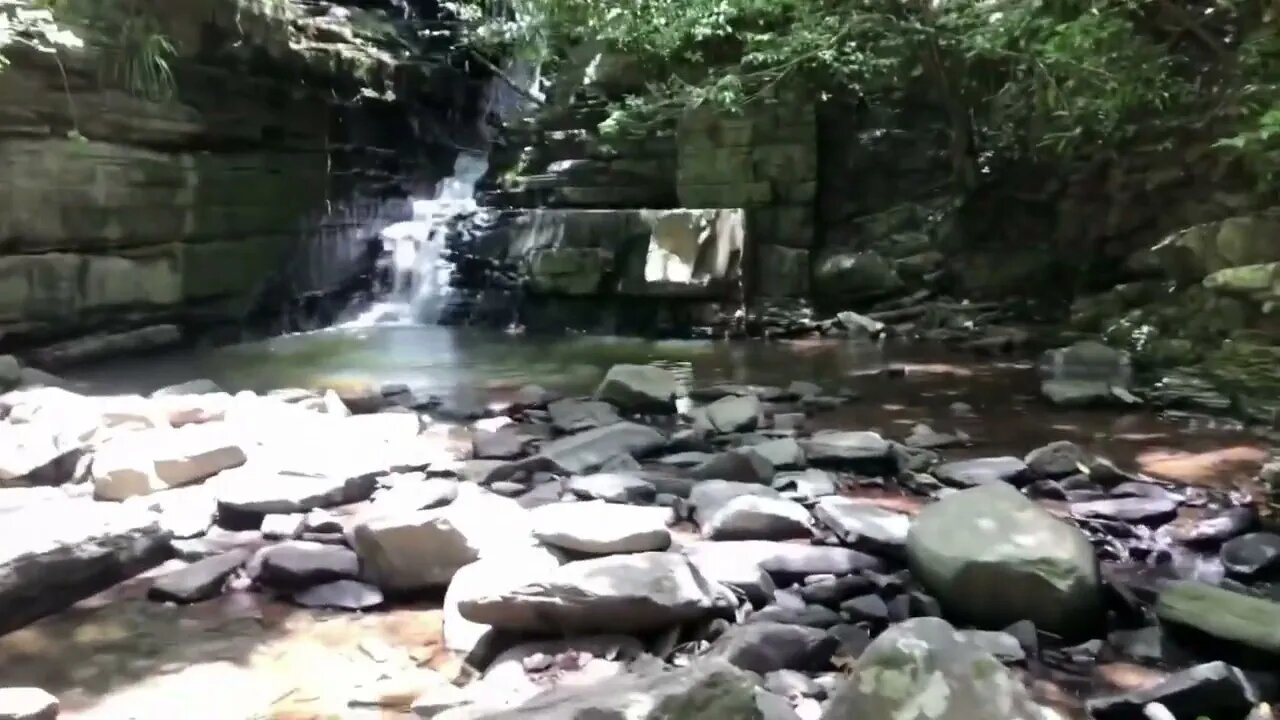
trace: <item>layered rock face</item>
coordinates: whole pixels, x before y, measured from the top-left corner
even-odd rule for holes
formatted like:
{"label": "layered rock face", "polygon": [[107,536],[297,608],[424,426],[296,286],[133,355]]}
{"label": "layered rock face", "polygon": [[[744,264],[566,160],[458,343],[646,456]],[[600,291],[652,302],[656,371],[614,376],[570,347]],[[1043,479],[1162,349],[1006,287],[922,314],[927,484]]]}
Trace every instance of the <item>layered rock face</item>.
{"label": "layered rock face", "polygon": [[[304,295],[319,297],[341,290],[366,268],[365,243],[384,225],[407,217],[409,208],[391,198],[405,195],[414,177],[431,182],[429,148],[418,147],[415,106],[427,94],[464,93],[468,80],[404,65],[408,50],[388,51],[408,28],[393,24],[388,13],[326,3],[310,9],[284,2],[273,9],[232,0],[207,0],[193,5],[156,4],[156,31],[173,43],[172,82],[144,88],[115,70],[125,60],[95,46],[97,35],[85,30],[86,50],[61,57],[62,69],[50,56],[10,51],[11,63],[0,75],[0,243],[0,342],[31,346],[99,333],[120,333],[150,326],[163,326],[125,345],[172,342],[181,327],[239,320],[265,304],[277,312]],[[465,116],[465,98],[435,98],[440,118],[422,118],[443,127],[445,109]],[[42,360],[77,360],[77,348],[60,347]]]}

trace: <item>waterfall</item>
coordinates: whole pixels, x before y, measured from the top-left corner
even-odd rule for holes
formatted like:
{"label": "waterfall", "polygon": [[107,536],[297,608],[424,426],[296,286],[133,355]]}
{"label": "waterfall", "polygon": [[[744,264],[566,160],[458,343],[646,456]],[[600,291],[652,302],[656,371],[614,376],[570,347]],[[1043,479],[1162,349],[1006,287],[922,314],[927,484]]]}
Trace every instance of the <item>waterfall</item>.
{"label": "waterfall", "polygon": [[456,158],[452,174],[440,182],[431,198],[412,200],[412,219],[390,225],[379,233],[391,277],[391,288],[387,295],[348,324],[359,326],[390,324],[435,324],[448,299],[452,266],[447,260],[446,236],[451,219],[476,210],[475,187],[488,168],[488,156],[482,153],[460,152]]}

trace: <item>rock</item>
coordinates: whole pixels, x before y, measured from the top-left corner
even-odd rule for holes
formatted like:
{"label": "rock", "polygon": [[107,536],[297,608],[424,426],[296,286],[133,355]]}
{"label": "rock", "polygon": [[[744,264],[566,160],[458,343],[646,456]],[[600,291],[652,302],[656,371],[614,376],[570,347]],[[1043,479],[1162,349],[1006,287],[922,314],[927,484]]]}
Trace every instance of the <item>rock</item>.
{"label": "rock", "polygon": [[220,514],[249,514],[254,515],[306,513],[314,509],[332,507],[360,502],[370,498],[377,486],[376,474],[370,473],[353,475],[341,472],[342,468],[334,468],[334,473],[278,470],[273,467],[259,467],[256,462],[221,474],[212,481]]}
{"label": "rock", "polygon": [[56,720],[60,711],[59,701],[52,695],[42,689],[31,687],[0,687],[0,720]]}
{"label": "rock", "polygon": [[785,701],[759,688],[757,676],[720,661],[701,660],[688,667],[668,671],[658,668],[623,674],[601,681],[552,689],[515,708],[490,711],[480,708],[469,714],[446,720],[584,720],[588,718],[613,718],[629,720],[772,720],[798,720]]}
{"label": "rock", "polygon": [[649,427],[629,422],[620,422],[614,424],[589,430],[556,440],[543,446],[539,455],[572,474],[584,474],[596,471],[613,458],[622,455],[641,457],[656,451],[665,445],[666,440],[660,433]]}
{"label": "rock", "polygon": [[886,327],[884,323],[851,311],[843,311],[836,314],[837,321],[847,330],[857,336],[875,337],[883,333]]}
{"label": "rock", "polygon": [[211,394],[219,394],[225,392],[215,381],[205,378],[199,378],[163,387],[151,392],[150,397],[154,398]]}
{"label": "rock", "polygon": [[803,468],[808,464],[803,449],[794,438],[785,437],[748,446],[744,449],[765,459],[770,465],[779,470],[798,470]]}
{"label": "rock", "polygon": [[833,531],[844,543],[865,551],[882,553],[897,557],[904,557],[911,521],[908,516],[890,511],[871,504],[858,502],[849,498],[833,496],[819,499],[812,512],[818,521]]}
{"label": "rock", "polygon": [[1280,655],[1280,603],[1238,593],[1197,582],[1184,581],[1171,584],[1158,593],[1155,612],[1163,623],[1180,628],[1190,628],[1210,637],[1235,645],[1258,650],[1271,655]]}
{"label": "rock", "polygon": [[779,605],[770,605],[748,616],[746,623],[775,623],[825,629],[841,623],[842,619],[840,615],[832,610],[818,605],[806,605],[798,608],[786,607]]}
{"label": "rock", "polygon": [[1021,485],[1030,479],[1030,471],[1026,463],[1017,458],[1005,456],[964,460],[945,463],[934,468],[932,474],[941,481],[953,487],[968,488],[994,483]]}
{"label": "rock", "polygon": [[559,553],[540,546],[530,546],[487,557],[462,567],[453,577],[444,598],[444,645],[474,666],[483,667],[492,657],[492,642],[497,632],[490,625],[468,621],[459,613],[459,605],[463,602],[510,591],[546,576],[565,561]]}
{"label": "rock", "polygon": [[840,604],[841,613],[849,620],[856,623],[863,622],[868,622],[881,626],[889,620],[889,608],[883,599],[876,595],[863,595],[846,600]]}
{"label": "rock", "polygon": [[563,399],[548,404],[548,411],[554,428],[565,433],[573,433],[611,425],[623,421],[612,404],[601,401],[586,401],[575,399]]}
{"label": "rock", "polygon": [[816,465],[829,465],[868,475],[884,474],[893,471],[891,445],[884,438],[874,432],[852,431],[820,431],[801,443],[809,462]]}
{"label": "rock", "polygon": [[816,295],[830,302],[851,301],[877,298],[899,290],[904,284],[891,263],[875,251],[853,252],[833,252],[826,253],[819,258],[813,271],[813,288]]}
{"label": "rock", "polygon": [[828,669],[832,655],[838,643],[822,629],[769,622],[753,622],[732,627],[712,645],[707,657],[725,661],[737,667],[760,674],[783,670],[818,671]]}
{"label": "rock", "polygon": [[1090,455],[1076,444],[1068,441],[1057,441],[1031,451],[1023,461],[1032,473],[1038,477],[1057,479],[1080,473],[1088,466]]}
{"label": "rock", "polygon": [[245,451],[234,439],[228,427],[220,422],[172,429],[158,428],[117,435],[101,445],[94,453],[90,472],[94,483],[95,497],[101,500],[118,500],[202,481],[222,471],[243,465],[247,459]]}
{"label": "rock", "polygon": [[169,554],[168,538],[161,530],[154,514],[140,507],[94,502],[85,497],[34,503],[21,508],[0,513],[0,633],[9,632],[135,575],[163,561]]}
{"label": "rock", "polygon": [[1090,717],[1100,720],[1148,720],[1150,716],[1143,711],[1151,703],[1160,703],[1178,720],[1196,720],[1200,718],[1244,718],[1259,701],[1258,693],[1240,670],[1220,661],[1200,665],[1178,672],[1152,686],[1118,695],[1088,700],[1087,707]]}
{"label": "rock", "polygon": [[732,577],[749,578],[763,570],[777,586],[788,586],[811,575],[849,575],[861,570],[882,568],[881,560],[848,548],[757,540],[743,541],[699,542],[688,545],[684,551],[699,569],[716,581],[739,586],[737,582],[726,579]]}
{"label": "rock", "polygon": [[858,659],[852,675],[826,706],[822,720],[835,720],[927,717],[933,720],[1039,720],[1053,716],[1033,702],[1022,682],[989,653],[967,640],[946,622],[936,618],[915,618],[891,627],[873,642]]}
{"label": "rock", "polygon": [[248,575],[257,582],[271,587],[291,589],[304,588],[337,580],[356,578],[360,572],[360,562],[355,552],[344,546],[297,540],[261,548],[248,563]]}
{"label": "rock", "polygon": [[642,413],[658,413],[669,414],[675,412],[675,400],[679,390],[677,379],[669,370],[649,365],[622,365],[613,366],[595,391],[594,398],[609,402],[626,411]]}
{"label": "rock", "polygon": [[1007,664],[1018,664],[1026,661],[1028,655],[1017,638],[1007,632],[975,630],[960,630],[960,634],[966,642],[970,643],[988,653],[1001,662]]}
{"label": "rock", "polygon": [[69,437],[47,422],[16,424],[0,423],[0,487],[47,486],[62,485],[74,479],[78,465],[85,453],[86,444],[75,437]]}
{"label": "rock", "polygon": [[809,538],[812,534],[810,513],[797,502],[777,497],[763,497],[755,495],[742,495],[729,500],[704,522],[699,522],[704,537],[715,540],[781,540],[797,538]]}
{"label": "rock", "polygon": [[383,593],[377,588],[371,585],[351,579],[343,579],[310,587],[295,593],[292,597],[293,602],[304,607],[355,611],[371,609],[384,603]]}
{"label": "rock", "polygon": [[913,428],[909,436],[903,440],[903,444],[911,448],[924,449],[938,449],[966,444],[966,440],[958,436],[939,433],[927,425],[917,424]]}
{"label": "rock", "polygon": [[733,500],[742,497],[760,497],[776,499],[781,497],[778,492],[767,486],[749,482],[733,482],[715,479],[709,479],[696,483],[690,492],[687,503],[691,510],[691,517],[700,527],[708,526],[719,512]]}
{"label": "rock", "polygon": [[292,514],[271,514],[264,516],[260,530],[265,538],[272,539],[294,539],[301,534],[305,525],[305,515],[301,513]]}
{"label": "rock", "polygon": [[1133,395],[1126,390],[1095,381],[1073,380],[1046,380],[1041,383],[1041,394],[1053,404],[1062,407],[1085,407],[1099,405],[1133,405],[1139,402]]}
{"label": "rock", "polygon": [[1138,524],[1159,525],[1172,519],[1176,516],[1178,504],[1169,500],[1138,497],[1122,497],[1093,501],[1072,503],[1069,508],[1074,515],[1085,518],[1098,518]]}
{"label": "rock", "polygon": [[677,554],[655,553],[611,556],[569,563],[554,570],[542,580],[503,593],[460,601],[458,610],[465,619],[499,628],[527,632],[561,633],[620,632],[628,633],[652,631],[718,614],[732,605],[721,588],[707,581],[687,559]]}
{"label": "rock", "polygon": [[1157,595],[1156,614],[1165,625],[1185,629],[1190,628],[1235,647],[1253,648],[1270,656],[1280,656],[1280,611],[1280,603],[1195,582],[1180,582],[1170,584]]}
{"label": "rock", "polygon": [[800,590],[801,597],[808,603],[812,603],[834,608],[839,606],[841,602],[856,596],[864,594],[873,590],[874,586],[871,581],[860,575],[848,575],[839,577],[829,576],[812,576],[820,579],[810,582],[806,578],[806,583]]}
{"label": "rock", "polygon": [[721,480],[749,484],[770,482],[776,470],[765,457],[759,454],[746,450],[722,453],[689,471],[691,477],[703,480]]}
{"label": "rock", "polygon": [[477,459],[498,459],[507,460],[519,458],[525,454],[525,440],[512,428],[508,427],[493,431],[480,430],[475,432],[472,438],[472,445],[473,457]]}
{"label": "rock", "polygon": [[953,493],[924,508],[915,518],[908,537],[907,552],[912,573],[949,611],[987,628],[1001,628],[1019,620],[1031,620],[1040,628],[1068,637],[1094,628],[1103,614],[1099,575],[1093,548],[1082,532],[1052,516],[1008,484],[998,483]]}
{"label": "rock", "polygon": [[667,508],[638,507],[595,501],[574,503],[562,503],[543,506],[529,512],[534,536],[548,545],[570,551],[598,555],[666,550],[671,545],[671,537],[665,521],[672,515]]}
{"label": "rock", "polygon": [[574,477],[565,482],[564,489],[577,497],[588,500],[602,500],[607,502],[629,504],[652,503],[657,493],[654,485],[638,477],[623,473],[598,473],[596,474]]}
{"label": "rock", "polygon": [[1280,574],[1280,535],[1266,532],[1257,532],[1235,538],[1224,544],[1221,549],[1219,555],[1227,572],[1238,577],[1248,579],[1266,578]]}
{"label": "rock", "polygon": [[185,567],[158,577],[148,590],[148,598],[161,602],[194,603],[213,598],[221,594],[227,580],[249,560],[251,554],[246,550],[237,549],[197,561]]}
{"label": "rock", "polygon": [[762,413],[762,407],[759,398],[753,394],[744,396],[726,396],[701,409],[706,420],[715,431],[722,433],[749,432],[758,426]]}
{"label": "rock", "polygon": [[11,355],[0,355],[0,392],[6,392],[18,386],[21,381],[22,375],[22,368],[18,360]]}
{"label": "rock", "polygon": [[774,477],[772,484],[773,488],[780,491],[784,497],[804,502],[813,501],[825,496],[834,495],[838,492],[835,476],[826,471],[811,468],[801,472],[781,473]]}
{"label": "rock", "polygon": [[460,568],[479,559],[486,553],[507,552],[534,544],[527,512],[513,501],[468,486],[469,491],[444,508],[369,518],[355,524],[348,533],[349,542],[361,559],[363,577],[385,591],[405,591],[445,587]]}
{"label": "rock", "polygon": [[446,478],[429,478],[422,480],[407,482],[398,482],[392,487],[375,495],[371,506],[374,511],[382,513],[396,512],[400,513],[438,508],[450,504],[457,498],[459,485],[457,481]]}

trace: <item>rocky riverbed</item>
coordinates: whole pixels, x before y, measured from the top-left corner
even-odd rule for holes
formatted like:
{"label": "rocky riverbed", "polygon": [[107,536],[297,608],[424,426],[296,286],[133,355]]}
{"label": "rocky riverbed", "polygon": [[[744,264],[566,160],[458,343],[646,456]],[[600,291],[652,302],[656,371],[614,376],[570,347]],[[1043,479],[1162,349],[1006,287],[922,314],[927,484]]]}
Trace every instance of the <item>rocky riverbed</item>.
{"label": "rocky riverbed", "polygon": [[[874,424],[876,394],[799,380],[775,386],[722,383],[690,388],[661,366],[616,364],[589,395],[570,396],[532,385],[465,402],[423,397],[403,387],[358,386],[229,393],[203,379],[141,395],[84,395],[28,368],[9,367],[0,412],[0,632],[0,718],[291,720],[328,718],[833,720],[1086,718],[1268,719],[1280,685],[1280,535],[1269,533],[1246,476],[1279,474],[1262,451],[1190,473],[1154,462],[1113,462],[1072,428],[1041,428],[1043,445],[988,452],[964,404],[949,401],[950,425]],[[1066,389],[1114,395],[1117,382],[1105,374]],[[886,386],[891,370],[863,380]]]}

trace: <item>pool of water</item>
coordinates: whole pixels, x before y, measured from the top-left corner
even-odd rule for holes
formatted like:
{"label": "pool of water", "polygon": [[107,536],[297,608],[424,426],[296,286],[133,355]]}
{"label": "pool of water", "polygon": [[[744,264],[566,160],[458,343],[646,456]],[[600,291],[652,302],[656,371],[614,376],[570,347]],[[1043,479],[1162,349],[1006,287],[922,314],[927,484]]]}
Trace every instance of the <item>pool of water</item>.
{"label": "pool of water", "polygon": [[[672,369],[686,388],[724,382],[786,385],[795,380],[812,381],[830,390],[849,389],[860,399],[815,420],[822,426],[877,430],[900,440],[921,421],[943,432],[962,430],[973,438],[973,447],[947,452],[948,456],[1011,454],[1020,456],[1036,446],[1061,438],[1076,441],[1128,468],[1177,481],[1226,487],[1246,486],[1270,450],[1266,443],[1240,430],[1210,423],[1166,420],[1146,411],[1067,410],[1051,407],[1038,397],[1035,366],[1028,358],[982,358],[926,344],[893,345],[823,339],[786,342],[663,340],[592,336],[520,337],[471,329],[404,325],[332,329],[225,347],[118,360],[77,369],[67,376],[96,393],[142,392],[198,377],[210,378],[229,390],[311,387],[345,383],[404,383],[420,394],[446,396],[479,392],[496,399],[530,382],[570,393],[588,393],[615,363],[653,363]],[[972,408],[972,415],[955,412],[956,402]]]}

